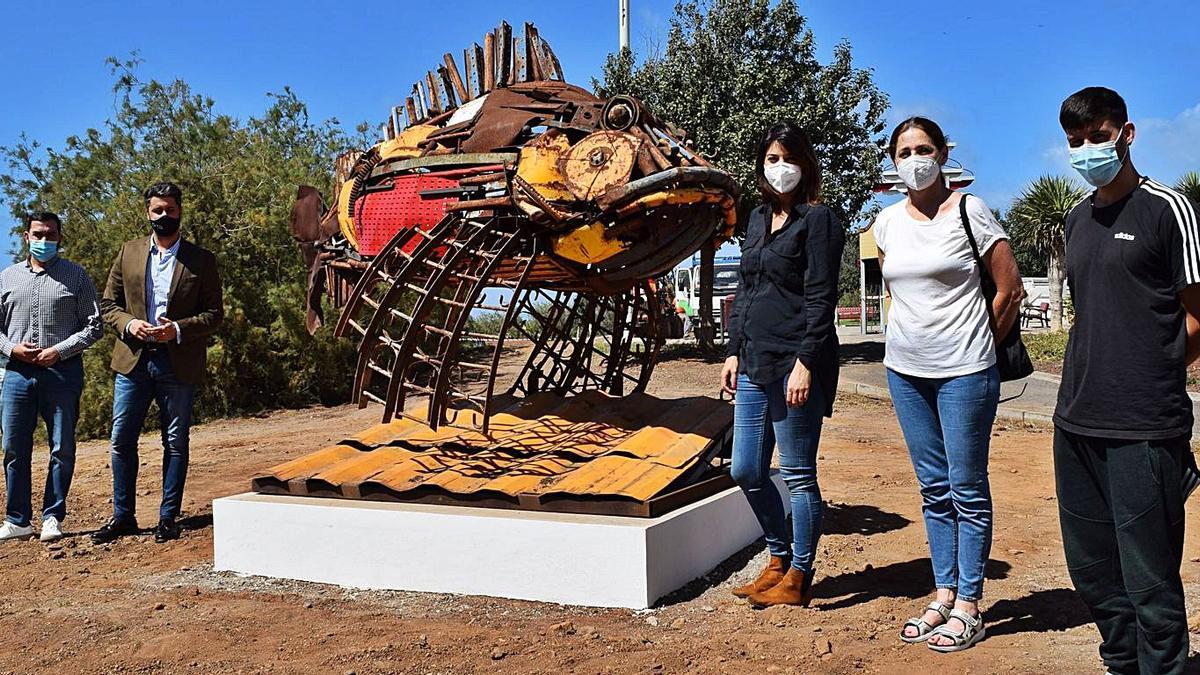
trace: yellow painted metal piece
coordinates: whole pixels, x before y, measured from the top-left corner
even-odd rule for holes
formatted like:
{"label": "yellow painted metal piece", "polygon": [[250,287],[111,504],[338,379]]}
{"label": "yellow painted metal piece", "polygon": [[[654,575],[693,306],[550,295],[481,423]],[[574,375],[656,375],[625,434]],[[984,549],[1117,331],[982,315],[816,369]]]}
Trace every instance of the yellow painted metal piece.
{"label": "yellow painted metal piece", "polygon": [[346,181],[341,187],[336,199],[338,222],[340,231],[354,249],[358,249],[358,244],[354,228],[353,220],[349,214],[349,200],[353,184],[353,181]]}
{"label": "yellow painted metal piece", "polygon": [[[727,231],[737,223],[735,199],[720,190],[697,188],[682,188],[674,190],[663,190],[646,195],[618,209],[618,216],[624,218],[665,206],[698,206],[708,204],[718,205],[722,210]],[[553,250],[559,257],[585,264],[602,262],[628,249],[627,243],[607,237],[605,225],[599,221],[575,229],[554,239]]]}
{"label": "yellow painted metal piece", "polygon": [[[551,202],[571,201],[575,198],[566,187],[564,178],[560,172],[558,164],[559,160],[570,148],[569,141],[566,135],[556,129],[551,129],[521,148],[516,176],[536,192],[543,202]],[[545,210],[524,194],[520,189],[514,192],[515,203],[522,211],[532,216]]]}
{"label": "yellow painted metal piece", "polygon": [[734,200],[728,194],[722,191],[702,188],[682,188],[673,190],[665,190],[651,193],[621,207],[618,211],[618,216],[627,217],[635,214],[664,206],[686,206],[706,204],[719,204],[726,212],[726,223]]}
{"label": "yellow painted metal piece", "polygon": [[581,200],[591,200],[611,189],[629,182],[642,141],[633,135],[617,131],[599,131],[590,134],[574,145],[560,160],[559,168],[566,181],[566,186],[574,196]]}
{"label": "yellow painted metal piece", "polygon": [[438,126],[419,124],[407,128],[394,138],[383,142],[378,145],[379,155],[382,161],[390,161],[398,159],[405,159],[419,156],[421,152],[419,145],[432,133],[438,130]]}
{"label": "yellow painted metal piece", "polygon": [[554,253],[563,258],[585,264],[601,262],[627,249],[627,244],[607,237],[604,224],[598,221],[577,228],[554,239],[553,244]]}

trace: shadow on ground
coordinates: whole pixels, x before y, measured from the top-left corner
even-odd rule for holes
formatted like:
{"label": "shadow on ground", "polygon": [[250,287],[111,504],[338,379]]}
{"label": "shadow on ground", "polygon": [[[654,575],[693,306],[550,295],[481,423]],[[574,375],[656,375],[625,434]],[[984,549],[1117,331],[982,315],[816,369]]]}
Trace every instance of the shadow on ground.
{"label": "shadow on ground", "polygon": [[743,569],[757,556],[765,549],[765,540],[760,538],[725,560],[716,568],[704,576],[690,582],[683,587],[658,600],[653,606],[659,608],[688,602],[701,596],[710,589],[721,585]]}
{"label": "shadow on ground", "polygon": [[1072,589],[1058,588],[1033,592],[1019,599],[1003,599],[986,606],[987,631],[989,636],[1004,635],[1028,632],[1061,631],[1092,623],[1092,619],[1086,606]]}
{"label": "shadow on ground", "polygon": [[[861,505],[826,503],[822,522],[822,535],[841,535],[854,534],[871,535],[900,529],[910,524],[910,520],[900,515],[882,510],[870,505]],[[660,607],[683,603],[696,599],[710,589],[720,585],[742,570],[765,549],[765,540],[760,538],[727,559],[711,572],[659,600],[655,606]],[[790,517],[787,526],[791,527]],[[760,570],[754,569],[755,574]]]}
{"label": "shadow on ground", "polygon": [[[884,597],[917,599],[932,595],[935,591],[930,558],[922,558],[878,567],[868,566],[862,570],[819,579],[813,587],[814,599],[834,601],[818,603],[821,610],[830,610],[850,607]],[[987,579],[1005,579],[1012,567],[1008,562],[990,559],[984,571]]]}
{"label": "shadow on ground", "polygon": [[203,514],[197,514],[180,519],[177,524],[180,529],[185,531],[192,530],[199,530],[211,527],[213,523],[213,516],[210,512]]}
{"label": "shadow on ground", "polygon": [[839,350],[840,361],[842,365],[861,364],[882,363],[884,356],[884,342],[861,342],[840,345]]}
{"label": "shadow on ground", "polygon": [[823,534],[842,535],[856,534],[867,535],[883,533],[901,529],[912,523],[909,519],[899,514],[882,510],[874,506],[865,504],[849,504],[827,503],[824,511],[821,530]]}

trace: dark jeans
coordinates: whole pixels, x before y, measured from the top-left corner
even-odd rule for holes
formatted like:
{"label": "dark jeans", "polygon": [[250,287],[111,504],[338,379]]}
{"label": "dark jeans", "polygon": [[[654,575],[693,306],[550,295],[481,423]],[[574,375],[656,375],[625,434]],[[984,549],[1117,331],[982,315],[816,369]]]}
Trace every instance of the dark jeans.
{"label": "dark jeans", "polygon": [[991,433],[998,403],[1000,382],[997,368],[993,366],[975,373],[949,378],[924,378],[901,374],[888,368],[887,375],[893,403],[919,484],[936,588],[957,589],[957,597],[965,602],[982,599],[986,565],[992,544],[993,511],[988,474],[988,457]]}
{"label": "dark jeans", "polygon": [[1089,607],[1103,640],[1099,650],[1107,668],[1114,674],[1183,673],[1189,649],[1188,630],[1180,572],[1184,530],[1184,499],[1180,478],[1190,449],[1187,438],[1159,441],[1116,440],[1079,436],[1056,427],[1054,441],[1055,473],[1061,525],[1067,564],[1075,588]]}
{"label": "dark jeans", "polygon": [[49,444],[49,465],[43,501],[43,519],[52,516],[61,521],[65,518],[68,492],[72,481],[76,451],[75,431],[84,376],[81,357],[73,357],[47,368],[11,359],[3,375],[1,411],[6,489],[6,520],[22,527],[29,526],[32,515],[32,486],[31,469],[34,433],[39,417],[46,423]]}
{"label": "dark jeans", "polygon": [[[762,387],[739,374],[736,391],[731,475],[744,493],[763,530],[770,554],[791,559],[791,566],[805,572],[812,572],[814,555],[820,535],[823,505],[817,481],[816,460],[825,406],[824,393],[814,380],[807,403],[797,409],[786,406],[786,378]],[[778,442],[780,473],[788,490],[792,516],[792,533],[788,532],[785,513],[780,495],[770,477],[771,459]]]}
{"label": "dark jeans", "polygon": [[127,375],[117,373],[114,391],[111,461],[113,473],[113,491],[114,517],[119,520],[134,517],[136,505],[136,485],[139,464],[138,439],[151,401],[157,401],[163,450],[163,490],[159,519],[175,519],[180,514],[189,458],[189,434],[195,390],[195,385],[181,382],[176,378],[165,349],[144,351],[136,367]]}

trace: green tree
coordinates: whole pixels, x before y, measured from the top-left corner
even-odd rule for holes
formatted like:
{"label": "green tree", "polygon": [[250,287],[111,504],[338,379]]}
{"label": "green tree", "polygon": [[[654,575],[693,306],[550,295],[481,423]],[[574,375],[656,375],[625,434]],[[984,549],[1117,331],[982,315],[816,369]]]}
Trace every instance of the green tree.
{"label": "green tree", "polygon": [[[184,189],[183,235],[216,253],[225,288],[226,322],[209,351],[209,384],[200,391],[196,415],[201,418],[241,414],[317,401],[343,401],[349,393],[345,375],[352,369],[352,348],[334,340],[327,329],[312,338],[306,333],[302,308],[305,279],[302,260],[287,227],[297,184],[311,184],[330,191],[329,169],[338,153],[363,141],[345,133],[334,119],[314,124],[301,100],[291,89],[269,95],[264,113],[242,121],[218,111],[212,99],[196,93],[182,80],[166,83],[138,79],[136,55],[125,62],[110,58],[116,103],[114,114],[102,127],[69,137],[60,151],[23,137],[15,147],[0,148],[0,193],[15,217],[36,208],[54,210],[64,217],[67,256],[84,266],[102,291],[115,254],[124,240],[149,234],[140,190],[158,180],[172,180]],[[112,376],[107,364],[113,338],[110,333],[85,356],[86,381],[79,429],[82,435],[103,435],[111,424]]]}
{"label": "green tree", "polygon": [[1025,239],[1020,240],[1012,239],[1012,226],[1007,219],[1006,215],[996,208],[991,208],[994,216],[1003,229],[1010,235],[1010,243],[1020,272],[1023,277],[1042,277],[1047,275],[1047,256],[1035,248]]}
{"label": "green tree", "polygon": [[1193,171],[1185,173],[1175,184],[1175,189],[1184,194],[1195,204],[1200,205],[1200,173]]}
{"label": "green tree", "polygon": [[823,172],[822,199],[848,228],[871,215],[863,212],[879,177],[887,96],[876,86],[870,70],[854,66],[850,43],[843,41],[835,45],[831,62],[822,65],[815,56],[815,38],[793,0],[682,0],[677,2],[663,52],[647,55],[639,65],[628,50],[610,56],[603,70],[603,80],[592,83],[600,96],[627,93],[642,99],[655,113],[684,129],[697,148],[739,179],[742,188],[741,223],[760,199],[754,174],[754,154],[759,136],[774,122],[791,119],[811,134]]}
{"label": "green tree", "polygon": [[1088,192],[1070,178],[1062,176],[1043,175],[1027,185],[1013,203],[1008,213],[1009,228],[1008,233],[1012,241],[1023,248],[1034,251],[1047,258],[1047,273],[1049,284],[1051,329],[1057,331],[1063,330],[1063,276],[1065,257],[1065,240],[1064,236],[1065,220],[1068,213]]}
{"label": "green tree", "polygon": [[[761,202],[754,170],[756,144],[761,135],[772,123],[790,119],[806,130],[814,144],[823,173],[821,197],[848,229],[874,215],[865,211],[880,174],[887,96],[878,89],[869,70],[854,66],[850,43],[843,41],[834,46],[832,60],[822,65],[815,56],[815,38],[793,0],[681,0],[676,3],[664,50],[646,55],[639,64],[629,49],[609,56],[603,71],[603,81],[592,81],[598,95],[630,94],[642,100],[654,113],[684,129],[695,148],[737,178],[742,188],[738,230],[743,232],[748,212]],[[858,291],[857,255],[846,253],[840,276],[843,294]],[[711,298],[701,298],[700,316],[710,316]]]}

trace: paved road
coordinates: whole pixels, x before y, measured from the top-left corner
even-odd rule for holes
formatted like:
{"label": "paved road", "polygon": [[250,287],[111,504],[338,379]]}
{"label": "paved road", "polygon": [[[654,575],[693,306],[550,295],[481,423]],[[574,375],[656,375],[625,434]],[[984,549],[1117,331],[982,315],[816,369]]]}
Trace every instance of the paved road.
{"label": "paved road", "polygon": [[[842,365],[838,390],[882,398],[889,398],[885,370],[882,362],[884,351],[882,335],[860,336],[855,328],[849,329],[843,328],[839,330],[839,339],[842,343]],[[1028,378],[1002,384],[998,417],[1033,422],[1051,422],[1056,401],[1060,378],[1051,374],[1036,372]],[[1195,418],[1200,421],[1200,395],[1192,394]],[[1200,428],[1194,427],[1194,437],[1200,436]]]}

